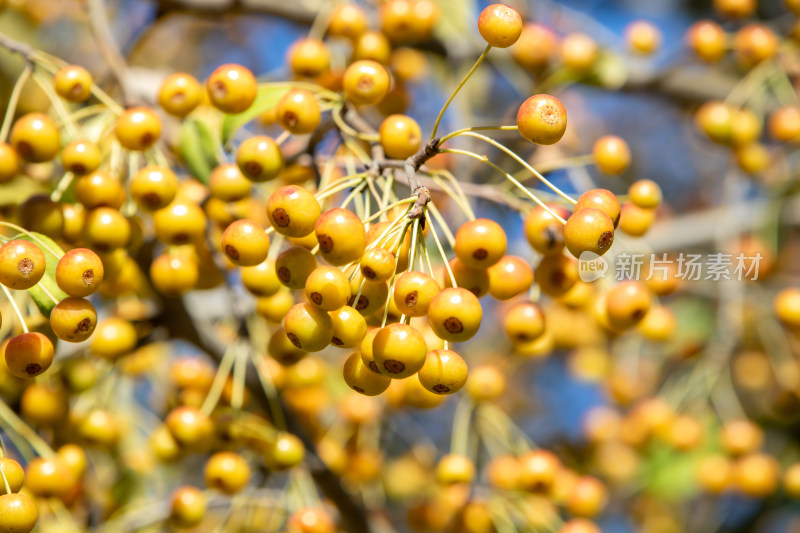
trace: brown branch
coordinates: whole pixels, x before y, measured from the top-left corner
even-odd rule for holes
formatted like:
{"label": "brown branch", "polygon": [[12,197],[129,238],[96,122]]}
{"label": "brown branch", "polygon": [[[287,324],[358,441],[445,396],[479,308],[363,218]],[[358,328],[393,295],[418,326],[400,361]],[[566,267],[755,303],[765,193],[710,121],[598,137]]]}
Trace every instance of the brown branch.
{"label": "brown branch", "polygon": [[221,15],[237,13],[259,13],[276,16],[302,24],[308,25],[312,23],[317,13],[316,11],[296,2],[287,2],[280,0],[157,0],[159,17],[173,11],[183,11],[202,16],[217,17]]}
{"label": "brown branch", "polygon": [[410,157],[405,161],[404,168],[409,186],[413,195],[417,195],[417,199],[407,216],[411,219],[416,219],[424,217],[424,208],[431,200],[429,189],[420,184],[417,174],[422,165],[437,154],[440,140],[439,137],[432,139],[423,146],[418,153]]}

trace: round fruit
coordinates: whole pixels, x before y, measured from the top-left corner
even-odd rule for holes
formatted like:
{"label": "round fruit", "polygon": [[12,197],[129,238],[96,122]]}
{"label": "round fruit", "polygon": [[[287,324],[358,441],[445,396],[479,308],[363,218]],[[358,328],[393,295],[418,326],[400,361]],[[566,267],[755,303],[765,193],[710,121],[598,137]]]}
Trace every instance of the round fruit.
{"label": "round fruit", "polygon": [[305,286],[305,295],[312,304],[321,309],[327,311],[334,311],[346,305],[350,297],[350,286],[348,277],[338,268],[326,266],[319,266],[311,272],[306,281]]}
{"label": "round fruit", "polygon": [[397,379],[408,377],[419,371],[425,361],[427,350],[425,340],[421,333],[415,328],[409,325],[401,324],[392,324],[382,328],[376,333],[372,342],[372,356],[382,374]]}
{"label": "round fruit", "polygon": [[522,20],[520,15],[515,9],[503,4],[492,4],[484,9],[481,13],[478,20],[478,28],[481,35],[488,44],[494,47],[502,48],[506,48],[514,44],[519,38],[523,28]]}
{"label": "round fruit", "polygon": [[653,24],[647,21],[642,20],[638,20],[629,24],[625,29],[625,35],[628,46],[630,50],[638,54],[645,55],[651,55],[660,48],[662,37],[660,30]]}
{"label": "round fruit", "polygon": [[[525,234],[530,245],[538,252],[545,255],[560,254],[563,249],[565,244],[564,233],[564,224],[558,220],[549,212],[540,206],[536,206],[526,215],[524,225]],[[564,209],[556,206],[548,206],[549,209],[560,216],[565,220],[570,214]]]}
{"label": "round fruit", "polygon": [[631,203],[626,203],[621,208],[619,229],[631,236],[640,237],[646,233],[655,219],[655,209],[643,209],[636,205]]}
{"label": "round fruit", "polygon": [[[499,262],[488,269],[475,269],[467,266],[456,256],[448,262],[457,286],[467,289],[479,298],[487,294],[490,288],[490,279],[489,270],[497,266]],[[444,276],[445,287],[452,287],[452,281],[449,274]]]}
{"label": "round fruit", "polygon": [[180,245],[195,242],[205,235],[206,223],[206,216],[202,209],[194,203],[179,200],[163,208],[156,211],[153,216],[154,229],[157,238],[166,245]]}
{"label": "round fruit", "polygon": [[652,297],[646,286],[638,281],[626,281],[614,286],[606,295],[606,315],[610,326],[617,331],[622,331],[635,325],[643,319],[651,307]]}
{"label": "round fruit", "polygon": [[310,251],[305,248],[299,247],[292,247],[281,253],[276,259],[275,268],[277,276],[281,283],[290,289],[297,290],[304,288],[308,277],[317,265],[317,261]]}
{"label": "round fruit", "polygon": [[363,255],[359,263],[362,275],[368,280],[376,282],[381,281],[388,281],[395,272],[396,268],[396,261],[394,255],[385,248],[369,248]]}
{"label": "round fruit", "polygon": [[292,89],[283,96],[278,102],[276,109],[276,121],[286,130],[294,134],[307,134],[313,132],[319,124],[321,119],[321,112],[319,104],[315,95],[306,89]]}
{"label": "round fruit", "polygon": [[437,482],[444,484],[448,484],[463,483],[468,484],[472,482],[476,473],[474,462],[466,456],[461,454],[451,453],[441,458],[436,467],[435,474]]}
{"label": "round fruit", "polygon": [[662,198],[662,191],[658,184],[651,180],[645,179],[636,181],[628,188],[628,194],[631,202],[638,207],[644,209],[655,209],[661,204]]}
{"label": "round fruit", "polygon": [[557,46],[557,36],[553,30],[541,24],[531,22],[524,25],[519,38],[510,51],[512,58],[522,67],[532,72],[540,71],[548,65],[555,54]]}
{"label": "round fruit", "polygon": [[346,305],[336,310],[329,313],[333,326],[333,335],[331,339],[331,344],[340,348],[353,348],[361,344],[367,333],[367,326],[366,321],[362,315],[352,307]]}
{"label": "round fruit", "polygon": [[3,533],[28,533],[34,529],[38,519],[38,513],[37,508],[33,501],[27,496],[23,494],[4,494],[0,496],[0,530]]}
{"label": "round fruit", "polygon": [[593,517],[600,513],[607,503],[608,497],[608,492],[605,486],[596,478],[589,476],[582,476],[577,480],[568,497],[566,504],[566,508],[573,516],[589,518]]}
{"label": "round fruit", "polygon": [[254,266],[241,268],[242,285],[254,296],[263,297],[270,296],[276,293],[281,287],[281,283],[278,277],[274,261],[268,260]]}
{"label": "round fruit", "polygon": [[358,352],[353,352],[345,362],[343,370],[343,375],[345,383],[352,389],[367,396],[376,396],[382,393],[390,386],[391,378],[379,374],[367,367],[361,356]]}
{"label": "round fruit", "polygon": [[580,258],[581,254],[585,252],[591,252],[598,255],[603,255],[612,245],[614,238],[614,226],[612,220],[603,212],[598,209],[588,208],[576,211],[567,221],[565,228],[566,247],[576,258]]}
{"label": "round fruit", "polygon": [[176,489],[172,495],[170,505],[170,522],[180,528],[191,528],[200,524],[205,516],[206,510],[206,504],[205,497],[202,491],[194,487],[183,486]]}
{"label": "round fruit", "polygon": [[366,246],[366,235],[363,224],[353,212],[343,208],[334,208],[322,213],[315,225],[315,233],[319,242],[319,248],[322,256],[330,265],[341,266],[356,260],[363,254]]}
{"label": "round fruit", "polygon": [[12,180],[20,171],[20,164],[19,157],[15,149],[9,144],[4,142],[0,142],[0,183],[6,183]]}
{"label": "round fruit", "polygon": [[395,114],[385,118],[379,129],[380,142],[387,157],[395,159],[405,159],[417,153],[421,145],[422,139],[421,129],[415,120],[405,115]]}
{"label": "round fruit", "polygon": [[232,114],[242,113],[250,107],[255,100],[258,90],[258,83],[250,70],[240,65],[234,64],[224,64],[217,68],[208,79],[206,86],[210,100],[213,106],[225,113]]}
{"label": "round fruit", "polygon": [[389,74],[385,67],[376,61],[366,59],[362,59],[351,64],[345,71],[343,79],[343,90],[347,99],[357,105],[364,105],[377,104],[385,97],[389,90],[391,82]]}
{"label": "round fruit", "polygon": [[91,95],[92,81],[92,75],[84,68],[77,65],[68,65],[58,70],[54,76],[54,86],[57,94],[61,97],[68,101],[78,103],[86,101]]}
{"label": "round fruit", "polygon": [[156,289],[162,294],[169,296],[178,296],[196,287],[199,280],[200,274],[197,262],[189,253],[173,252],[167,252],[155,258],[152,262],[149,269],[150,279]]}
{"label": "round fruit", "polygon": [[76,248],[64,254],[57,264],[55,276],[58,287],[70,296],[79,297],[86,297],[95,292],[103,280],[104,274],[103,263],[97,254],[87,248]]}
{"label": "round fruit", "polygon": [[51,311],[50,322],[54,334],[60,339],[70,342],[81,342],[89,338],[93,333],[97,323],[97,314],[93,305],[87,299],[76,297],[69,297],[60,301]]}
{"label": "round fruit", "polygon": [[54,349],[51,341],[43,334],[36,332],[29,332],[12,337],[5,347],[5,363],[10,373],[21,378],[32,378],[46,371],[53,361]]}
{"label": "round fruit", "polygon": [[527,99],[520,107],[517,114],[517,124],[520,134],[528,140],[536,144],[551,145],[559,141],[565,133],[567,124],[567,112],[561,101],[552,96],[544,94],[537,94]]}
{"label": "round fruit", "polygon": [[166,77],[162,83],[158,95],[158,100],[159,104],[168,114],[179,117],[184,117],[194,110],[201,103],[203,96],[203,89],[197,79],[190,75],[185,73],[177,72]]}
{"label": "round fruit", "polygon": [[294,346],[308,352],[317,352],[328,346],[333,335],[333,325],[330,316],[324,311],[308,303],[298,303],[289,310],[284,318],[283,325],[287,336]]}
{"label": "round fruit", "polygon": [[477,332],[480,326],[482,317],[482,309],[477,297],[471,292],[462,288],[446,288],[439,292],[433,299],[428,308],[428,318],[433,330],[440,339],[452,342],[463,342],[473,337]]}
{"label": "round fruit", "polygon": [[593,149],[593,154],[595,163],[600,170],[606,174],[611,175],[619,175],[627,169],[631,161],[631,154],[627,143],[622,138],[612,135],[606,135],[595,142]]}
{"label": "round fruit", "polygon": [[318,200],[306,189],[297,185],[288,185],[276,189],[271,195],[267,203],[267,215],[276,232],[291,237],[303,237],[313,232],[321,212]]}
{"label": "round fruit", "polygon": [[500,225],[490,219],[477,219],[463,224],[456,233],[454,251],[457,257],[468,267],[478,269],[485,269],[497,263],[504,255],[506,251],[507,241],[505,233]]}
{"label": "round fruit", "polygon": [[451,350],[432,350],[427,353],[425,361],[418,373],[419,382],[428,390],[437,394],[452,394],[460,390],[467,381],[468,373],[468,366],[458,353]]}
{"label": "round fruit", "polygon": [[583,33],[576,32],[566,35],[562,40],[560,52],[562,61],[566,67],[578,72],[584,72],[589,70],[595,65],[598,55],[598,48],[597,44],[590,36]]}
{"label": "round fruit", "polygon": [[689,45],[698,56],[705,61],[710,62],[715,62],[719,60],[724,56],[727,49],[727,37],[723,28],[715,22],[708,20],[702,20],[693,24],[687,32],[687,41]]}
{"label": "round fruit", "polygon": [[394,302],[400,312],[407,316],[415,317],[426,316],[429,304],[440,290],[439,284],[431,277],[421,272],[413,271],[409,271],[399,275],[395,281],[393,296]]}
{"label": "round fruit", "polygon": [[284,158],[277,143],[270,137],[261,135],[250,137],[240,145],[236,155],[237,164],[244,175],[253,182],[259,183],[269,181],[277,177],[284,166]]}
{"label": "round fruit", "polygon": [[75,197],[82,205],[88,209],[93,209],[99,207],[110,207],[114,209],[118,209],[124,204],[126,197],[125,190],[121,182],[107,173],[102,171],[95,171],[97,172],[82,176],[76,180],[74,188]]}
{"label": "round fruit", "polygon": [[177,177],[170,168],[162,166],[150,165],[141,169],[131,178],[129,183],[131,196],[139,207],[146,211],[156,211],[169,205],[175,197],[178,191],[179,182]]}
{"label": "round fruit", "polygon": [[[0,470],[8,483],[12,493],[19,492],[24,482],[25,474],[24,470],[20,464],[13,459],[6,457],[0,457]],[[5,490],[4,484],[0,481],[0,489]]]}
{"label": "round fruit", "polygon": [[52,497],[61,498],[68,494],[73,487],[76,480],[66,466],[55,456],[51,457],[38,457],[29,462],[26,467],[26,478],[25,487],[35,496],[41,498],[48,498]]}
{"label": "round fruit", "polygon": [[30,113],[17,120],[11,130],[10,137],[10,144],[19,156],[26,161],[37,163],[49,161],[55,158],[61,148],[60,138],[58,129],[52,119],[46,115],[39,113]]}
{"label": "round fruit", "polygon": [[330,69],[331,54],[324,42],[317,39],[309,38],[303,38],[294,43],[290,48],[288,52],[288,63],[294,75],[310,78],[315,78]]}
{"label": "round fruit", "polygon": [[489,293],[495,298],[499,300],[507,300],[526,292],[531,288],[534,278],[533,270],[528,262],[519,257],[506,255],[500,261],[488,268],[489,282]]}
{"label": "round fruit", "polygon": [[210,196],[226,202],[234,202],[246,198],[250,195],[252,188],[252,182],[244,176],[237,165],[228,163],[217,166],[210,175],[208,184]]}
{"label": "round fruit", "polygon": [[288,469],[298,465],[303,461],[305,454],[305,448],[303,442],[296,436],[290,433],[280,433],[273,444],[269,458],[269,465],[273,468],[280,470]]}
{"label": "round fruit", "polygon": [[744,18],[748,17],[754,13],[756,9],[756,0],[713,0],[713,8],[721,15],[733,18]]}
{"label": "round fruit", "polygon": [[270,240],[264,228],[259,224],[251,220],[237,220],[228,226],[221,237],[221,247],[227,258],[235,264],[241,266],[253,266],[257,265],[265,260],[269,250]]}
{"label": "round fruit", "polygon": [[530,302],[520,302],[511,307],[506,314],[504,321],[504,328],[507,336],[514,343],[525,343],[533,341],[540,337],[545,331],[545,316],[542,310],[537,304]]}
{"label": "round fruit", "polygon": [[100,165],[102,161],[102,155],[98,146],[94,143],[81,140],[77,140],[69,143],[63,150],[61,155],[61,159],[64,170],[80,176],[94,172]]}
{"label": "round fruit", "polygon": [[788,287],[781,290],[775,297],[773,304],[773,309],[775,314],[782,323],[788,328],[794,331],[800,331],[800,288]]}
{"label": "round fruit", "polygon": [[368,26],[367,16],[364,10],[356,3],[344,2],[334,7],[331,11],[328,23],[328,35],[336,37],[343,37],[351,40],[355,40],[367,30]]}
{"label": "round fruit", "polygon": [[764,498],[774,493],[778,485],[780,474],[780,467],[775,458],[769,455],[760,453],[754,453],[743,457],[734,464],[733,475],[737,488],[746,495],[755,498]]}
{"label": "round fruit", "polygon": [[165,420],[166,426],[170,434],[178,445],[188,450],[205,449],[214,433],[214,427],[211,419],[200,410],[192,407],[184,406],[180,406],[170,411]]}
{"label": "round fruit", "polygon": [[528,452],[520,457],[520,485],[526,490],[533,492],[547,492],[553,485],[562,466],[560,461],[556,455],[549,451],[542,449],[536,449]]}
{"label": "round fruit", "polygon": [[120,144],[128,150],[141,151],[150,147],[159,139],[162,129],[161,121],[157,114],[151,109],[147,107],[135,107],[125,111],[118,119],[115,129],[115,134]]}
{"label": "round fruit", "polygon": [[0,247],[0,283],[12,289],[21,290],[26,290],[37,284],[44,274],[46,266],[44,253],[33,243],[18,238],[7,242]]}
{"label": "round fruit", "polygon": [[102,320],[97,324],[94,336],[91,343],[91,351],[93,354],[106,359],[114,359],[131,352],[135,348],[138,338],[135,328],[131,323],[121,318],[115,317],[109,317]]}
{"label": "round fruit", "polygon": [[244,488],[248,483],[250,479],[250,468],[247,462],[238,454],[231,452],[224,451],[213,454],[207,461],[204,472],[204,478],[207,487],[218,490],[229,495],[235,494]]}
{"label": "round fruit", "polygon": [[770,115],[768,123],[768,131],[771,137],[776,140],[782,142],[793,142],[800,139],[800,106],[784,106],[776,110]]}
{"label": "round fruit", "polygon": [[740,64],[748,68],[771,58],[775,56],[779,51],[780,41],[770,28],[761,24],[751,24],[742,28],[735,34],[733,45],[734,52]]}

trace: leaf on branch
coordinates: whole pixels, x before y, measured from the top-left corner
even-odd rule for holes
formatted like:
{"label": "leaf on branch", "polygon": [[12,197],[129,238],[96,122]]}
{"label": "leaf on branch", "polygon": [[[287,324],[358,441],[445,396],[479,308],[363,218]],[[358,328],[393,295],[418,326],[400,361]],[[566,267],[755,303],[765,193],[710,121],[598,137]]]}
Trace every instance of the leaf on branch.
{"label": "leaf on branch", "polygon": [[206,185],[213,169],[218,165],[217,150],[217,142],[211,129],[206,123],[195,119],[189,119],[183,123],[180,135],[179,148],[181,157],[193,176]]}
{"label": "leaf on branch", "polygon": [[[60,259],[64,254],[63,250],[50,238],[40,233],[30,232],[33,236],[25,234],[21,234],[14,237],[14,239],[24,240],[34,244],[41,249],[45,257],[46,263],[46,269],[44,275],[38,284],[27,290],[33,299],[40,311],[45,317],[49,318],[50,314],[56,303],[47,293],[51,295],[59,301],[69,296],[58,287],[55,276],[57,265]],[[56,257],[48,250],[51,250],[60,255]],[[43,242],[48,248],[43,247],[39,241]]]}
{"label": "leaf on branch", "polygon": [[259,89],[256,99],[250,107],[245,111],[241,113],[232,115],[226,115],[223,121],[222,126],[221,133],[223,145],[226,145],[234,136],[237,130],[270,109],[276,106],[281,97],[290,89],[282,85],[282,87],[263,87]]}

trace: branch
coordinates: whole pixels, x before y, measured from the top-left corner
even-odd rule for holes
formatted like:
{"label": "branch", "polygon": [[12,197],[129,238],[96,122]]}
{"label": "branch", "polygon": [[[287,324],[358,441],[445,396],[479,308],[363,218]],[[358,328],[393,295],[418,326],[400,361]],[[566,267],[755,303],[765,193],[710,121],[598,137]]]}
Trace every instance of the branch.
{"label": "branch", "polygon": [[[314,443],[295,417],[287,417],[288,430],[299,437],[306,446],[310,472],[316,484],[324,494],[337,508],[341,516],[343,530],[353,533],[368,533],[370,529],[364,508],[356,502],[342,486],[340,478],[328,469],[316,453]],[[183,298],[163,298],[162,303],[162,311],[157,318],[157,324],[167,329],[170,338],[179,338],[187,341],[209,354],[218,364],[227,346],[213,335],[205,327],[202,332],[196,325],[198,319],[189,312]],[[269,412],[269,401],[257,378],[255,371],[247,373],[246,385],[255,401],[263,408],[265,412]]]}
{"label": "branch", "polygon": [[119,88],[123,103],[127,105],[125,96],[127,87],[127,63],[116,42],[110,28],[105,10],[104,0],[86,0],[89,25],[100,53],[110,70]]}
{"label": "branch", "polygon": [[420,184],[417,177],[417,173],[422,165],[437,154],[440,138],[436,137],[427,142],[418,153],[410,157],[405,161],[404,168],[410,189],[412,193],[417,196],[417,200],[409,212],[408,217],[410,220],[424,217],[424,208],[431,199],[430,194],[428,189]]}
{"label": "branch", "polygon": [[239,12],[261,13],[276,16],[302,24],[310,25],[316,17],[317,11],[299,2],[287,2],[280,0],[157,0],[159,18],[171,11],[188,11],[199,15],[212,17]]}

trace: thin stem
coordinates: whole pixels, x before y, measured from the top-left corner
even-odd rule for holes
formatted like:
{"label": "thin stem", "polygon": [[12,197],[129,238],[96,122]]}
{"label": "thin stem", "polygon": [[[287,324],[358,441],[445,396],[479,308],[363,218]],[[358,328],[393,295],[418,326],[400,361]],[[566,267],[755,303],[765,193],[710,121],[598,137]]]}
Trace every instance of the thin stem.
{"label": "thin stem", "polygon": [[478,131],[498,130],[501,131],[513,131],[518,130],[518,125],[503,125],[499,126],[479,126],[460,129],[452,132],[444,136],[440,140],[440,144],[450,139],[454,138],[467,132]]}
{"label": "thin stem", "polygon": [[36,454],[42,457],[50,457],[56,454],[45,441],[29,426],[4,402],[0,400],[0,417],[7,425],[11,429],[18,434],[29,444]]}
{"label": "thin stem", "polygon": [[451,453],[465,455],[467,454],[471,418],[474,405],[467,395],[463,395],[457,406],[453,421],[451,440]]}
{"label": "thin stem", "polygon": [[[538,165],[538,171],[543,174],[556,170],[575,167],[580,167],[592,164],[595,160],[593,154],[585,154],[587,155],[576,156],[567,158],[557,159],[550,161],[543,162]],[[521,179],[522,182],[528,177]]]}
{"label": "thin stem", "polygon": [[5,488],[6,494],[12,494],[12,490],[11,489],[6,475],[4,470],[2,466],[2,464],[0,464],[0,476],[2,479]]}
{"label": "thin stem", "polygon": [[57,183],[56,188],[52,192],[50,196],[51,201],[56,202],[60,201],[61,198],[66,190],[68,189],[74,178],[74,174],[71,172],[66,172]]}
{"label": "thin stem", "polygon": [[266,88],[285,88],[288,90],[296,88],[301,88],[306,89],[328,100],[339,101],[341,100],[340,95],[323,87],[314,83],[295,81],[288,81],[286,82],[263,82],[258,85],[259,89]]}
{"label": "thin stem", "polygon": [[219,364],[218,369],[211,387],[201,407],[201,411],[206,415],[210,415],[218,402],[226,381],[229,375],[237,353],[235,349],[236,344],[232,344],[224,354]]}
{"label": "thin stem", "polygon": [[486,47],[475,63],[452,93],[440,111],[435,122],[429,139],[433,140],[436,136],[437,130],[445,112],[454,98],[480,65],[484,61],[492,47],[491,45],[487,45]]}
{"label": "thin stem", "polygon": [[484,141],[498,148],[510,156],[522,165],[538,178],[543,183],[548,186],[551,190],[574,205],[577,201],[562,191],[543,176],[528,163],[514,152],[504,145],[486,136],[473,132],[465,132],[463,135],[474,137]]}
{"label": "thin stem", "polygon": [[438,250],[442,259],[445,268],[450,278],[453,287],[458,287],[454,274],[450,266],[438,236],[436,232],[434,224],[430,224],[431,233],[433,237]]}
{"label": "thin stem", "polygon": [[23,228],[15,224],[3,221],[0,221],[0,227],[6,227],[17,231],[23,234],[29,236],[33,240],[40,246],[50,253],[54,258],[59,259],[61,258],[63,254],[59,254],[54,251],[50,246],[34,234]]}
{"label": "thin stem", "polygon": [[77,136],[77,129],[68,112],[63,102],[53,88],[51,83],[43,75],[38,72],[33,72],[33,78],[37,84],[41,87],[55,109],[57,114],[70,136],[75,137]]}
{"label": "thin stem", "polygon": [[482,156],[475,153],[464,150],[452,149],[447,149],[446,152],[467,155],[485,163],[493,168],[505,176],[510,181],[522,191],[531,199],[548,212],[552,216],[563,224],[567,224],[565,220],[553,211],[535,195],[532,193],[517,180],[490,161],[486,156]]}
{"label": "thin stem", "polygon": [[33,70],[31,64],[27,63],[24,69],[17,80],[13,88],[5,113],[4,121],[0,130],[0,142],[5,142],[8,136],[11,126],[13,122],[16,110],[23,87],[29,78]]}
{"label": "thin stem", "polygon": [[19,320],[24,333],[28,333],[29,330],[21,312],[17,304],[9,290],[5,285],[0,285],[0,287],[9,301],[15,313]]}
{"label": "thin stem", "polygon": [[385,213],[399,206],[415,202],[417,197],[411,197],[399,201],[392,204],[383,208],[362,221],[365,224],[369,223],[373,221],[381,216]]}
{"label": "thin stem", "polygon": [[233,371],[233,386],[231,402],[232,407],[237,411],[241,410],[243,404],[245,383],[247,366],[247,350],[240,349],[235,359],[235,365]]}
{"label": "thin stem", "polygon": [[37,285],[55,304],[59,304],[59,300],[50,292],[41,281],[37,283]]}
{"label": "thin stem", "polygon": [[438,223],[448,242],[451,248],[454,248],[455,244],[455,238],[452,232],[446,222],[444,218],[436,206],[432,204],[429,205],[429,210]]}
{"label": "thin stem", "polygon": [[286,431],[286,424],[284,414],[278,399],[277,392],[267,366],[254,361],[254,365],[263,390],[267,399],[270,412],[273,422],[276,428],[282,431]]}

